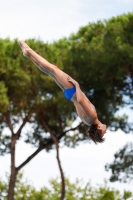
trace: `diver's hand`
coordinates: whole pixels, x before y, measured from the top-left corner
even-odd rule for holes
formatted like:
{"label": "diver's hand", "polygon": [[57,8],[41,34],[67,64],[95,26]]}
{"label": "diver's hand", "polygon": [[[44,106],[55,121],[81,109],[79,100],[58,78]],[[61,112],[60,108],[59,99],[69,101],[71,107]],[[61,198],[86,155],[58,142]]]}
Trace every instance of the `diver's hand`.
{"label": "diver's hand", "polygon": [[68,75],[67,80],[72,83],[76,86],[79,85],[77,81],[76,81],[72,78],[69,76]]}

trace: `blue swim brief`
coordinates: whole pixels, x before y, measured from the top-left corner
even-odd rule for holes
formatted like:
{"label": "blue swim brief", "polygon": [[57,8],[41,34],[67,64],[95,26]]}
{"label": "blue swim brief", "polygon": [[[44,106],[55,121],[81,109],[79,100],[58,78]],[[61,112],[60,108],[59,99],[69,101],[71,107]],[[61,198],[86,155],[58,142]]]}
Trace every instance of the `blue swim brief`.
{"label": "blue swim brief", "polygon": [[67,98],[65,99],[71,100],[71,98],[72,98],[76,91],[76,87],[72,87],[74,88],[69,88],[64,90],[64,92],[63,92],[65,97]]}

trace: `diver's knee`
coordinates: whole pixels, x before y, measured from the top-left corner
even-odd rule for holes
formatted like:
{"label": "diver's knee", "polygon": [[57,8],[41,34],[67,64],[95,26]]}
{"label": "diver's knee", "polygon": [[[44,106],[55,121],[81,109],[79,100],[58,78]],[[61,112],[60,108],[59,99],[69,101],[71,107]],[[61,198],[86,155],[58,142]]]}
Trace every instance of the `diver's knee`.
{"label": "diver's knee", "polygon": [[51,64],[51,69],[52,73],[54,73],[55,74],[59,68],[55,65]]}
{"label": "diver's knee", "polygon": [[56,70],[59,69],[56,65],[52,64],[51,63],[52,68]]}

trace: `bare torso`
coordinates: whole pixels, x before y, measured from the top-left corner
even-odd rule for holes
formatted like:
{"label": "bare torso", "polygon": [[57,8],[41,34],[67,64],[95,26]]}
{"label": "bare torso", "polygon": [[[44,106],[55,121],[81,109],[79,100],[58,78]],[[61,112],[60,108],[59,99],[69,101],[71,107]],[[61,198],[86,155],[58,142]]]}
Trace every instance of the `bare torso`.
{"label": "bare torso", "polygon": [[81,105],[77,100],[76,94],[72,97],[71,101],[73,102],[76,109],[78,115],[83,122],[85,124],[89,126],[92,124],[93,124],[93,123],[97,117],[97,115],[96,110],[94,106],[88,99],[83,92],[84,101],[85,105],[86,103],[88,108],[87,112],[84,108],[85,107]]}

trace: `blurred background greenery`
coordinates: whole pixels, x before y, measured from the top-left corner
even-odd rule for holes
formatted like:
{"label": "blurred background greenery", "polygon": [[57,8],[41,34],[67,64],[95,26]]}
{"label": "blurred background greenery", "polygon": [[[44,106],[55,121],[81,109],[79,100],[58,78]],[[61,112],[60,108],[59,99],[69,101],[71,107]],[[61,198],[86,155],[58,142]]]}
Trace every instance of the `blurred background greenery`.
{"label": "blurred background greenery", "polygon": [[[0,156],[11,155],[11,172],[5,183],[2,179],[0,183],[1,196],[8,200],[17,199],[64,199],[65,195],[67,199],[123,199],[128,199],[132,197],[132,191],[124,191],[121,193],[117,190],[109,188],[108,183],[94,188],[89,184],[82,187],[79,181],[72,183],[65,177],[61,166],[61,182],[53,178],[50,183],[51,188],[44,187],[38,191],[30,184],[21,181],[22,174],[19,171],[44,149],[48,152],[55,148],[54,142],[51,138],[49,133],[53,134],[61,145],[74,148],[79,144],[89,140],[85,134],[87,127],[80,122],[73,128],[72,125],[77,119],[73,105],[65,99],[62,93],[51,78],[39,71],[28,59],[24,58],[18,43],[17,39],[1,38],[0,41],[0,132]],[[117,114],[122,108],[128,106],[132,112],[133,98],[133,12],[106,20],[98,21],[81,27],[77,32],[53,42],[49,43],[38,39],[27,39],[26,42],[39,54],[51,62],[58,66],[64,71],[69,74],[80,83],[81,88],[95,106],[100,120],[107,125],[109,131],[114,131],[121,130],[126,134],[133,132],[133,123],[128,121],[128,113],[121,115]],[[133,168],[133,142],[127,144],[115,153],[113,163],[105,163],[105,170],[111,172],[110,181],[128,182],[132,180]],[[27,122],[31,130],[26,132],[25,143],[30,144],[37,149],[18,166],[16,164],[16,145],[18,141],[22,139],[22,131],[25,127]],[[10,129],[10,134],[4,132],[5,128]]]}

